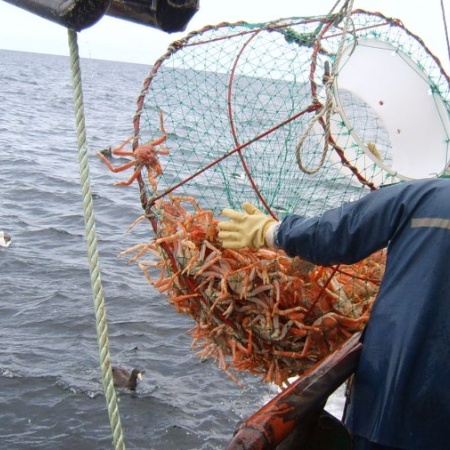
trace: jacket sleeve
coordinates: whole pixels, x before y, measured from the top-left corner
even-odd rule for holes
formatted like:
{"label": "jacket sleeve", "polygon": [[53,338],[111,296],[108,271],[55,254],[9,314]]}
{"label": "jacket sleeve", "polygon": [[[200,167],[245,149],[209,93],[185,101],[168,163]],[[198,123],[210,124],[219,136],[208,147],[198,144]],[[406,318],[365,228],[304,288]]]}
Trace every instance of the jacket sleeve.
{"label": "jacket sleeve", "polygon": [[327,211],[321,217],[307,218],[295,215],[287,216],[278,227],[275,238],[275,244],[286,251],[289,256],[298,256],[320,265],[345,264],[351,264],[365,258],[375,251],[385,247],[405,220],[408,215],[407,209],[408,201],[413,198],[415,189],[411,187],[406,183],[383,188],[368,194],[358,201],[344,204],[340,207]]}

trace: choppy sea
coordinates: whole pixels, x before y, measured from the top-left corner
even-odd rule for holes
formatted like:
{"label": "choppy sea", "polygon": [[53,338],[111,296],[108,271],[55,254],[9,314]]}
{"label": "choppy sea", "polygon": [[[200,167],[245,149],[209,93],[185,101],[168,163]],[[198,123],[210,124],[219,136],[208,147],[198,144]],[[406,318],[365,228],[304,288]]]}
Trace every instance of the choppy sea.
{"label": "choppy sea", "polygon": [[[70,65],[67,57],[0,50],[0,228],[13,238],[10,247],[0,249],[0,449],[112,449],[112,436],[102,386],[84,228]],[[100,257],[100,268],[106,306],[112,363],[129,369],[137,367],[146,371],[135,395],[118,390],[119,407],[126,447],[132,449],[222,449],[226,447],[239,423],[258,409],[277,392],[250,375],[241,378],[245,387],[239,387],[211,361],[200,361],[190,347],[192,338],[186,333],[193,325],[190,319],[179,314],[148,283],[138,267],[117,256],[122,251],[148,238],[143,227],[127,233],[128,226],[142,213],[136,186],[121,189],[112,185],[116,180],[97,157],[97,151],[119,143],[132,134],[132,120],[141,86],[151,67],[127,63],[82,59],[81,64],[91,182]],[[344,397],[339,392],[329,400],[327,410],[339,417]]]}

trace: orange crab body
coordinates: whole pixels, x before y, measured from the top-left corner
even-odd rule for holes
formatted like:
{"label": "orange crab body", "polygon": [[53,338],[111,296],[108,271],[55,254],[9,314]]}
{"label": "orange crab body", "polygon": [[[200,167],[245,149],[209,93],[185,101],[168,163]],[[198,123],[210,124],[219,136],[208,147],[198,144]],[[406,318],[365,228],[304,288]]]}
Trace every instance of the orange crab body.
{"label": "orange crab body", "polygon": [[[154,146],[149,143],[138,147],[135,151],[135,159],[145,166],[150,167],[153,169],[156,175],[162,175],[162,168]],[[160,150],[159,154],[167,154],[169,153],[162,153]]]}
{"label": "orange crab body", "polygon": [[118,167],[113,166],[109,160],[99,151],[98,155],[112,172],[116,173],[124,171],[134,166],[135,170],[128,180],[117,182],[116,185],[122,186],[131,184],[141,173],[142,168],[146,167],[148,180],[155,192],[157,188],[157,182],[156,178],[161,175],[163,171],[159,160],[158,155],[168,155],[170,151],[166,148],[156,148],[165,142],[167,138],[167,134],[164,128],[162,111],[160,111],[160,125],[163,135],[152,141],[137,147],[134,151],[123,150],[128,143],[134,139],[134,137],[129,138],[118,147],[112,150],[110,154],[117,156],[124,156],[133,158],[134,159]]}

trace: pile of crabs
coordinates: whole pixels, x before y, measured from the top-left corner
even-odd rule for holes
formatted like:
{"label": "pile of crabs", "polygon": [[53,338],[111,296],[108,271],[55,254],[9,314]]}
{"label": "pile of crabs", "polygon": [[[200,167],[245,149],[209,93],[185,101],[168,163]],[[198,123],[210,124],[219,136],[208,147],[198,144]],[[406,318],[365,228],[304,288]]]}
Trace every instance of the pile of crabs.
{"label": "pile of crabs", "polygon": [[[320,267],[299,258],[290,258],[281,249],[248,249],[234,250],[222,248],[218,239],[217,220],[211,211],[202,209],[193,198],[174,196],[169,194],[153,203],[150,220],[157,235],[150,242],[139,244],[121,253],[133,254],[129,262],[138,262],[149,282],[162,293],[166,293],[178,312],[191,316],[197,324],[190,330],[194,348],[199,348],[199,355],[204,358],[213,357],[232,379],[238,382],[233,372],[246,371],[260,375],[264,381],[283,386],[290,377],[300,375],[334,351],[356,332],[362,330],[368,319],[385,266],[385,254],[383,250],[352,266]],[[148,184],[156,193],[158,178],[163,172],[158,156],[170,153],[163,145],[167,138],[162,111],[158,111],[162,136],[131,151],[123,149],[133,138],[128,139],[111,153],[116,156],[133,158],[128,162],[115,168],[101,151],[99,156],[111,171],[118,173],[133,167],[133,172],[129,179],[115,184],[129,185],[141,176],[142,169],[146,168]]]}
{"label": "pile of crabs", "polygon": [[358,263],[348,266],[320,267],[299,258],[290,258],[282,250],[265,248],[257,250],[248,249],[234,250],[222,248],[218,239],[217,220],[211,211],[201,209],[193,198],[169,196],[154,203],[153,215],[158,225],[156,236],[149,242],[141,243],[121,253],[131,255],[130,262],[138,262],[149,282],[161,293],[165,293],[178,312],[192,316],[196,325],[189,331],[193,338],[193,346],[203,358],[211,357],[237,382],[236,371],[247,371],[261,376],[264,381],[283,386],[290,377],[300,375],[334,351],[356,332],[362,330],[368,319],[384,271],[385,253],[381,251]]}

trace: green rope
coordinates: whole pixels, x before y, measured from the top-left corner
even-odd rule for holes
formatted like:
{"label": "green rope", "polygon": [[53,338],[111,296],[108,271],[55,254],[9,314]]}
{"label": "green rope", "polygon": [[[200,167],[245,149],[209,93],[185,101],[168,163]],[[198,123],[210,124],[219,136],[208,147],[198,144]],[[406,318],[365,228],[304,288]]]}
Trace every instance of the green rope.
{"label": "green rope", "polygon": [[96,320],[97,335],[104,391],[106,397],[108,412],[112,430],[115,449],[125,449],[124,441],[116,395],[113,382],[109,348],[106,315],[100,275],[96,233],[93,211],[93,203],[91,190],[86,142],[86,134],[83,98],[77,39],[77,33],[72,30],[68,30],[74,97],[74,104],[77,134],[82,192],[89,265]]}

